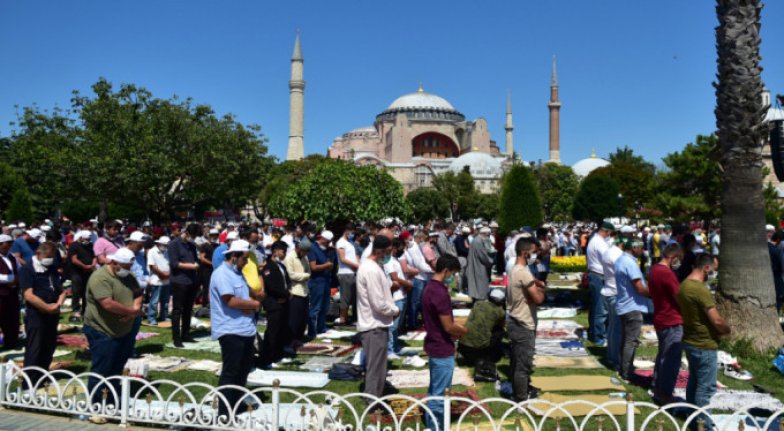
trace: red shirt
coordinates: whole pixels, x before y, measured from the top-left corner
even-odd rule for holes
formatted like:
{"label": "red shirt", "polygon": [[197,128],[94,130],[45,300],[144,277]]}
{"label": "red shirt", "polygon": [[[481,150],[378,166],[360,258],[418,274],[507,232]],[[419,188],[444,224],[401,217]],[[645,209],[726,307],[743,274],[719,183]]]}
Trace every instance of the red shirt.
{"label": "red shirt", "polygon": [[452,316],[452,307],[451,300],[448,289],[444,283],[433,279],[429,281],[424,290],[422,296],[422,310],[424,325],[426,332],[426,336],[424,342],[424,349],[430,357],[441,358],[454,356],[455,352],[454,342],[441,323],[440,318],[441,315],[447,315]]}
{"label": "red shirt", "polygon": [[653,322],[654,328],[658,331],[666,328],[683,324],[683,319],[677,301],[677,297],[680,285],[677,279],[675,272],[665,265],[660,264],[656,264],[651,267],[649,278],[649,291],[654,305],[653,318]]}

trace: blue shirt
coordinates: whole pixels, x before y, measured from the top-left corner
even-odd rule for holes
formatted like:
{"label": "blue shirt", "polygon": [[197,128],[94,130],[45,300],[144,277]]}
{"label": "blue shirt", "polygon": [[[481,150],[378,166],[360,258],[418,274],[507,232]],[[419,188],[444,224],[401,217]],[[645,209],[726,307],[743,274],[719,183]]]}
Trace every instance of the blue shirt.
{"label": "blue shirt", "polygon": [[223,253],[229,249],[227,244],[223,243],[216,247],[211,257],[213,266],[213,270],[215,270],[221,266],[222,266],[225,260],[225,257]]}
{"label": "blue shirt", "polygon": [[13,244],[10,249],[10,253],[14,254],[19,253],[25,264],[31,263],[34,252],[34,250],[28,242],[24,238],[20,237],[13,242]]}
{"label": "blue shirt", "polygon": [[[309,262],[315,262],[318,266],[326,263],[330,260],[325,251],[317,244],[313,244],[308,254],[308,258]],[[332,276],[332,268],[327,270],[317,271],[312,271],[310,281],[313,282],[322,282],[331,280]]]}
{"label": "blue shirt", "polygon": [[198,271],[195,269],[182,269],[178,267],[180,263],[196,263],[198,258],[196,248],[194,244],[179,237],[177,237],[170,242],[168,249],[171,271],[170,283],[187,285],[196,284],[198,281]]}
{"label": "blue shirt", "polygon": [[226,262],[214,270],[211,277],[209,290],[210,300],[211,338],[216,340],[225,335],[253,336],[257,333],[254,321],[254,314],[246,314],[241,310],[230,308],[222,298],[223,295],[231,295],[244,300],[249,299],[249,287],[242,274]]}
{"label": "blue shirt", "polygon": [[149,273],[147,269],[146,258],[145,253],[143,250],[136,253],[134,262],[131,267],[131,271],[136,278],[140,288],[145,289],[147,285],[149,278]]}
{"label": "blue shirt", "polygon": [[647,299],[636,291],[633,284],[633,280],[640,280],[645,285],[645,280],[636,259],[627,253],[625,253],[615,261],[614,268],[617,290],[616,310],[618,315],[623,315],[635,311],[639,311],[644,313],[648,312]]}

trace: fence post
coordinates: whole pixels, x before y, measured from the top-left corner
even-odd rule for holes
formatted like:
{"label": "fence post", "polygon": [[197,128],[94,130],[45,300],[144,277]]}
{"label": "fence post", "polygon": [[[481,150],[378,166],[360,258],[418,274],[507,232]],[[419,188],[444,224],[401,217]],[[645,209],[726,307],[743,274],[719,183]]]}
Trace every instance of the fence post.
{"label": "fence post", "polygon": [[271,430],[275,431],[279,431],[279,424],[280,392],[279,394],[280,386],[280,380],[274,378],[272,388],[272,425]]}
{"label": "fence post", "polygon": [[127,428],[128,413],[129,407],[130,389],[129,368],[124,368],[122,373],[121,380],[120,410],[121,415],[119,427],[123,428]]}
{"label": "fence post", "polygon": [[626,399],[627,403],[626,415],[627,421],[627,431],[635,431],[635,417],[634,410],[635,410],[634,403],[634,399],[633,394],[627,393]]}
{"label": "fence post", "polygon": [[6,379],[7,365],[5,362],[5,357],[0,358],[0,373],[0,410],[4,409],[4,404],[6,397],[6,383],[7,385]]}
{"label": "fence post", "polygon": [[444,392],[444,403],[443,407],[444,421],[444,427],[442,431],[447,431],[451,430],[451,405],[450,396],[451,390],[447,388]]}

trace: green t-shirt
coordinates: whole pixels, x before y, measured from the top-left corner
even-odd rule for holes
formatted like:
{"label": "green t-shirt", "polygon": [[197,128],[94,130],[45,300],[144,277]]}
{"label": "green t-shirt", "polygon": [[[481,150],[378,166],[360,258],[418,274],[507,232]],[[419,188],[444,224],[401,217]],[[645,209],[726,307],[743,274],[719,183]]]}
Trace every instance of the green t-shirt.
{"label": "green t-shirt", "polygon": [[719,335],[709,320],[707,313],[708,309],[716,306],[715,302],[709,289],[704,284],[694,280],[686,279],[681,284],[677,297],[678,302],[684,322],[683,327],[683,342],[697,348],[703,349],[714,350],[718,349]]}
{"label": "green t-shirt", "polygon": [[133,306],[134,297],[139,288],[136,278],[131,274],[125,277],[118,277],[112,273],[104,266],[90,276],[87,286],[85,320],[85,324],[114,338],[119,338],[127,334],[131,331],[134,319],[120,320],[120,316],[106,310],[100,304],[98,300],[109,297],[121,304],[129,307]]}
{"label": "green t-shirt", "polygon": [[503,308],[494,304],[488,300],[483,300],[475,303],[466,322],[466,326],[468,333],[460,340],[460,344],[468,347],[477,348],[484,348],[489,347],[492,332],[495,327],[502,324],[505,318],[505,312]]}

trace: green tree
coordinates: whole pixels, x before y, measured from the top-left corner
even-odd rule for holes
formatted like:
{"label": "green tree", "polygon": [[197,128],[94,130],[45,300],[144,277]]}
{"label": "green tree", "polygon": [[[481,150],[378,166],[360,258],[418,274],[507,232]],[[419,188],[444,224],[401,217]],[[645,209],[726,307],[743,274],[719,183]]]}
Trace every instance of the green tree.
{"label": "green tree", "polygon": [[717,13],[719,25],[716,29],[716,39],[718,71],[716,84],[716,117],[718,141],[723,169],[721,200],[721,272],[717,296],[717,308],[732,329],[731,337],[736,340],[749,340],[754,351],[763,352],[781,346],[784,341],[784,334],[779,324],[765,233],[765,203],[762,184],[762,159],[760,147],[767,134],[763,121],[767,107],[762,105],[761,95],[763,90],[760,60],[760,15],[762,6],[759,0],[717,0]]}
{"label": "green tree", "polygon": [[413,220],[419,223],[424,223],[430,220],[444,218],[449,215],[449,203],[443,195],[434,188],[419,188],[408,193],[406,199],[411,209]]}
{"label": "green tree", "polygon": [[291,221],[314,220],[322,223],[337,220],[378,220],[385,217],[407,217],[410,211],[404,196],[402,185],[385,171],[372,166],[357,166],[350,162],[339,160],[325,159],[319,163],[296,183],[288,186],[285,191],[275,194],[269,202],[269,211],[273,216],[285,218]]}
{"label": "green tree", "polygon": [[620,188],[616,181],[610,176],[600,174],[596,175],[592,171],[581,183],[578,191],[575,197],[573,208],[573,215],[576,220],[599,222],[606,218],[620,216],[624,214],[624,208],[620,192]]}
{"label": "green tree", "polygon": [[535,175],[541,196],[544,209],[544,219],[561,222],[572,220],[572,208],[575,195],[579,186],[579,179],[571,167],[552,163],[547,163],[535,170]]}
{"label": "green tree", "polygon": [[765,215],[766,223],[778,226],[784,211],[784,206],[782,206],[779,196],[778,190],[770,183],[767,182],[763,190],[763,194],[765,202]]}
{"label": "green tree", "polygon": [[14,192],[25,186],[24,182],[14,169],[6,163],[0,162],[0,208],[8,208]]}
{"label": "green tree", "polygon": [[459,220],[463,218],[462,207],[471,204],[477,193],[472,175],[470,174],[469,167],[465,166],[460,172],[456,174],[452,171],[448,171],[434,176],[432,184],[434,188],[446,198],[449,204],[450,213],[452,220]]}
{"label": "green tree", "polygon": [[624,164],[633,166],[639,169],[646,170],[653,174],[656,170],[654,165],[646,160],[641,156],[634,154],[634,150],[625,145],[623,148],[617,147],[615,152],[609,154],[608,159],[611,165],[615,165]]}
{"label": "green tree", "polygon": [[531,169],[519,164],[511,167],[503,176],[499,202],[498,221],[500,233],[504,235],[512,230],[525,226],[537,226],[542,223],[543,217],[541,201]]}
{"label": "green tree", "polygon": [[22,221],[29,223],[33,221],[34,213],[31,198],[28,191],[24,188],[19,188],[14,192],[6,213],[6,219],[14,221]]}

